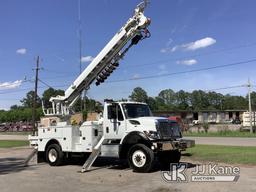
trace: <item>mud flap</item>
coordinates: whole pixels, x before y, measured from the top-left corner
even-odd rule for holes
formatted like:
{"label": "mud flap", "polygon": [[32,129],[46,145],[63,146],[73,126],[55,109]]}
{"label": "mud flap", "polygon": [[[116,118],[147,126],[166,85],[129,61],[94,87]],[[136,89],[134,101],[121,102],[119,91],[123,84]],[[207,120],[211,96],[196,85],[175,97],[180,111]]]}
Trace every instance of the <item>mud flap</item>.
{"label": "mud flap", "polygon": [[39,163],[46,162],[45,155],[45,153],[40,151],[40,152],[37,153],[37,163]]}

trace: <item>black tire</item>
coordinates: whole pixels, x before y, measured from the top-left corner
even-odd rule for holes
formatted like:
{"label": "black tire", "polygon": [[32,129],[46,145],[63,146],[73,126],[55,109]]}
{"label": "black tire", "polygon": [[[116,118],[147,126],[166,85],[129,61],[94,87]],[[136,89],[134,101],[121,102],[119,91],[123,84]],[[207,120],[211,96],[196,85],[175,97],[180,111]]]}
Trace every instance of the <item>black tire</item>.
{"label": "black tire", "polygon": [[143,144],[135,144],[129,149],[128,154],[128,161],[129,165],[133,170],[135,172],[139,172],[144,173],[148,172],[152,169],[154,160],[154,154],[152,150],[145,145]]}
{"label": "black tire", "polygon": [[49,165],[54,166],[58,166],[62,164],[64,155],[62,151],[60,146],[57,144],[52,144],[48,146],[46,153],[46,159],[49,164]]}
{"label": "black tire", "polygon": [[173,150],[171,151],[164,151],[159,153],[158,158],[162,166],[163,164],[164,168],[166,166],[170,166],[171,163],[179,163],[180,161],[181,156],[181,152],[178,150]]}

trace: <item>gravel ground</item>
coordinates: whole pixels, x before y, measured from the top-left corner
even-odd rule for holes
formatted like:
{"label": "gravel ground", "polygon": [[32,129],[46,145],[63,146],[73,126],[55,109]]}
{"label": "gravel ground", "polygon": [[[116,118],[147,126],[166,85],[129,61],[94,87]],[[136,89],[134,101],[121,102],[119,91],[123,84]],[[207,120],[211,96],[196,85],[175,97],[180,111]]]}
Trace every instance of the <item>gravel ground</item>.
{"label": "gravel ground", "polygon": [[[191,191],[203,192],[208,191],[227,191],[239,192],[242,191],[246,192],[252,191],[252,192],[256,191],[256,166],[240,166],[240,177],[238,182],[225,182],[199,183],[195,182],[181,183],[165,183],[161,177],[161,171],[157,168],[151,173],[135,173],[127,167],[123,165],[118,161],[113,159],[100,159],[96,161],[90,172],[80,173],[81,165],[74,163],[58,167],[51,167],[44,163],[39,164],[35,164],[36,158],[32,159],[29,167],[23,167],[22,164],[25,158],[32,150],[28,148],[14,148],[12,149],[0,149],[0,180],[1,192],[11,192],[15,191],[24,192],[31,191],[35,192],[40,191],[47,191],[51,192],[62,191],[73,191],[77,192],[94,191],[112,191],[110,192],[121,191],[170,192]],[[188,170],[188,174],[190,175],[196,164],[200,164],[200,162],[193,162],[187,157],[182,157],[182,161],[189,163],[190,167]]]}
{"label": "gravel ground", "polygon": [[0,134],[0,140],[28,140],[28,135],[8,135]]}

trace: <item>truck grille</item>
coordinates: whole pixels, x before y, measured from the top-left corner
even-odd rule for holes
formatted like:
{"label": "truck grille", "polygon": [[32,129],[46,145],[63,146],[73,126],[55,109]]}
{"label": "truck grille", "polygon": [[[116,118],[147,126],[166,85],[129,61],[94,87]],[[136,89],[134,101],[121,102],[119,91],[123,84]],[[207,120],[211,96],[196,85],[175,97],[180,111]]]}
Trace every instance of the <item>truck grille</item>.
{"label": "truck grille", "polygon": [[[173,126],[173,123],[171,121],[167,120],[159,120],[158,128],[159,134],[160,132],[161,139],[169,139],[174,138],[181,137],[179,128],[177,126]],[[175,125],[177,125],[176,122]]]}
{"label": "truck grille", "polygon": [[160,134],[160,135],[162,139],[167,139],[171,137],[172,135],[172,129],[171,129],[168,121],[159,121],[159,128],[158,126]]}

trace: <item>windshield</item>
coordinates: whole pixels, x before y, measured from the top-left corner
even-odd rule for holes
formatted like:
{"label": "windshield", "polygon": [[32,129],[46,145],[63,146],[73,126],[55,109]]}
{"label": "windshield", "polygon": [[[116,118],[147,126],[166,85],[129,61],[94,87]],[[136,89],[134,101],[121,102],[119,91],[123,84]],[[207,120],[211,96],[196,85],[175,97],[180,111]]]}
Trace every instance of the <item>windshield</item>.
{"label": "windshield", "polygon": [[152,116],[151,112],[148,106],[143,104],[122,104],[126,118],[128,119],[132,118],[145,117]]}

